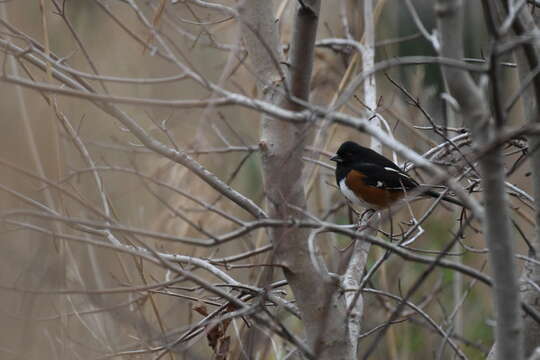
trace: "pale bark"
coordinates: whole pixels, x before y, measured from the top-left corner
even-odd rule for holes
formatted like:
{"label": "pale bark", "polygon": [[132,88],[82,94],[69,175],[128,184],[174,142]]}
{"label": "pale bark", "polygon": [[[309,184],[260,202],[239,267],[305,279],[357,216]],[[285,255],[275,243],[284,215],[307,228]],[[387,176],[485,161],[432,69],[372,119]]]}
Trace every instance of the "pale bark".
{"label": "pale bark", "polygon": [[[273,228],[269,233],[274,247],[274,262],[281,264],[302,316],[307,344],[318,359],[352,359],[354,354],[346,321],[346,305],[338,289],[338,283],[329,274],[321,258],[310,250],[308,232],[303,228]],[[278,36],[271,9],[271,2],[267,0],[244,1],[240,12],[244,26],[243,34],[251,59],[251,63],[260,77],[258,87],[263,91],[265,98],[290,110],[302,110],[301,106],[294,99],[308,101],[314,56],[314,47],[317,30],[320,1],[314,0],[295,4],[293,32],[284,90],[290,97],[281,96],[272,86],[277,86],[276,79],[281,79],[281,70],[276,67],[279,51]],[[306,123],[300,122],[296,123],[281,121],[264,115],[260,145],[263,157],[263,168],[269,216],[280,219],[303,218],[306,203],[302,179],[303,162],[302,155],[305,144]]]}
{"label": "pale bark", "polygon": [[[484,156],[479,161],[483,187],[483,196],[485,207],[484,232],[489,250],[489,260],[494,276],[494,284],[493,293],[497,323],[496,332],[497,359],[523,359],[522,332],[519,291],[514,261],[513,240],[510,225],[507,202],[504,186],[505,177],[502,154],[502,150],[499,146]],[[443,72],[452,96],[457,100],[466,125],[470,128],[476,147],[482,147],[491,142],[502,125],[501,120],[496,118],[495,123],[491,119],[483,89],[475,83],[471,76],[465,71],[443,67]],[[440,33],[441,55],[449,58],[460,59],[464,57],[464,46],[462,36],[459,30],[463,29],[463,0],[439,0],[436,4],[438,27]],[[496,92],[497,84],[494,79],[495,73],[492,78]],[[499,96],[495,92],[494,99]]]}
{"label": "pale bark", "polygon": [[[540,64],[540,31],[537,26],[540,21],[540,17],[536,10],[534,19],[526,6],[518,16],[514,25],[514,30],[517,35],[533,35],[531,42],[524,44],[524,51],[520,51],[517,56],[518,67],[521,80],[525,81],[531,72],[537,71]],[[536,234],[530,241],[533,248],[529,252],[529,257],[535,260],[539,260],[540,244],[540,202],[540,150],[540,138],[536,136],[529,136],[530,166],[532,170],[533,189],[536,206]],[[524,265],[524,270],[521,277],[521,286],[523,301],[537,311],[540,311],[540,292],[532,284],[540,285],[540,265],[527,261]],[[540,80],[537,75],[532,84],[522,95],[526,121],[532,124],[540,122],[538,103],[540,99]],[[524,319],[524,349],[526,357],[530,357],[540,344],[540,324],[527,315]]]}
{"label": "pale bark", "polygon": [[[356,292],[346,292],[346,300],[349,313],[349,324],[351,341],[356,353],[358,346],[358,338],[361,332],[361,322],[364,311],[364,303],[362,294],[359,288],[362,281],[362,276],[366,266],[371,244],[366,241],[360,240],[354,242],[352,252],[345,272],[342,278],[342,284],[345,289],[357,289]],[[373,15],[373,0],[365,0],[363,9],[364,43],[361,48],[362,62],[362,68],[363,72],[367,73],[373,70],[375,62],[375,27]],[[380,129],[380,119],[376,116],[377,96],[375,77],[375,73],[371,73],[363,83],[363,102],[370,111],[369,117],[372,118],[372,125]],[[370,147],[377,152],[382,153],[382,145],[376,137],[372,137]],[[373,235],[374,230],[367,229],[363,231],[367,234]]]}

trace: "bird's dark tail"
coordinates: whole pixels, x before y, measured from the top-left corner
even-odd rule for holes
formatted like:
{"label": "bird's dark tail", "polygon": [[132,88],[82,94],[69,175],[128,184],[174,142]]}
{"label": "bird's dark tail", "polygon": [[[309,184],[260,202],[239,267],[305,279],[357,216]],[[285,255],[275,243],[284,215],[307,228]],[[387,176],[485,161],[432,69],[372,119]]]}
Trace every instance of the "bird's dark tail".
{"label": "bird's dark tail", "polygon": [[[443,195],[442,200],[446,201],[453,204],[463,207],[467,207],[466,205],[457,199],[454,198],[449,196]],[[429,196],[436,199],[441,198],[441,194],[435,191],[431,190],[427,190],[422,193],[423,194]]]}

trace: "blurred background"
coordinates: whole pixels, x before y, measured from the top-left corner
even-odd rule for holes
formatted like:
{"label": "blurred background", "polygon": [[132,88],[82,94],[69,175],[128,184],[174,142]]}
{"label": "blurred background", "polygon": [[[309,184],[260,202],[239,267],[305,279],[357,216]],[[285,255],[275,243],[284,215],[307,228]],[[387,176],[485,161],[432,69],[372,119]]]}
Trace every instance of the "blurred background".
{"label": "blurred background", "polygon": [[[187,282],[164,286],[171,275],[162,267],[119,252],[55,236],[59,233],[80,238],[103,240],[101,236],[73,225],[79,220],[100,221],[105,199],[115,220],[126,227],[183,237],[202,238],[234,230],[235,224],[184,196],[188,194],[242,220],[251,217],[187,170],[143,146],[119,122],[86,99],[49,94],[0,81],[0,208],[4,216],[1,230],[0,265],[0,359],[63,359],[148,358],[205,359],[214,356],[204,333],[175,344],[202,317],[194,308],[202,305],[201,299],[215,303],[215,297]],[[176,65],[152,49],[161,47],[140,16],[157,28],[179,59],[198,73],[231,91],[258,98],[248,55],[243,51],[238,21],[224,13],[183,1],[80,1],[11,1],[1,2],[3,72],[39,82],[60,84],[41,69],[6,53],[6,42],[23,49],[41,46],[59,58],[57,62],[86,74],[100,73],[102,81],[83,76],[97,93],[125,97],[173,100],[203,99],[212,94],[188,78],[169,79],[181,73]],[[238,106],[181,109],[117,104],[155,138],[169,146],[189,151],[197,161],[260,206],[264,206],[264,194],[258,149],[260,113]],[[377,74],[378,109],[395,137],[422,154],[442,141],[425,117],[396,84],[407,90],[439,126],[463,127],[441,96],[444,89],[438,65],[396,67]],[[454,338],[471,360],[484,358],[493,341],[490,290],[466,278],[459,281],[453,271],[436,270],[411,299]],[[342,141],[351,139],[368,145],[369,138],[359,132],[319,122],[305,135],[312,139],[318,131],[325,131],[324,146],[306,149],[306,178],[312,179],[309,195],[309,212],[342,224],[349,222],[348,212],[335,188],[332,170],[314,164],[314,158],[326,162]],[[403,0],[376,1],[376,61],[412,55],[436,55],[420,33]],[[445,341],[423,317],[407,309],[403,321],[392,326],[374,359],[413,359],[454,358]],[[166,253],[220,259],[269,245],[264,230],[257,230],[220,247],[196,247],[129,232],[114,232],[123,243],[147,246]],[[361,72],[361,62],[351,67],[354,49],[321,47],[317,49],[311,101],[322,106],[330,106],[348,69]],[[362,38],[362,1],[323,1],[318,38]],[[425,267],[391,256],[368,286],[403,295]],[[423,225],[425,232],[413,246],[422,254],[439,249],[449,240],[460,215],[442,207]],[[488,45],[480,2],[466,1],[466,57],[481,61]],[[489,273],[483,242],[472,224],[454,258]],[[396,303],[387,298],[366,294],[364,332],[385,321]],[[255,286],[265,254],[239,261],[248,267],[221,267],[237,280]],[[293,1],[275,1],[285,51],[290,39]],[[229,328],[231,358],[240,358],[245,322],[236,319]],[[413,0],[414,7],[428,31],[436,25],[432,0]],[[532,208],[515,200],[515,219],[527,236],[532,233]],[[323,235],[329,266],[337,267],[336,251],[349,241],[339,236]],[[274,336],[260,359],[282,358],[290,345]],[[508,180],[528,192],[530,187],[526,165],[515,170]],[[42,210],[35,201],[74,221],[54,221],[26,211]],[[354,98],[339,110],[361,117],[367,110]],[[505,71],[506,90],[510,95],[516,88],[516,71],[509,66]],[[288,327],[300,334],[302,325],[293,316],[280,313]],[[407,227],[408,213],[404,211],[394,220],[394,230]],[[521,106],[515,106],[511,116],[513,123],[521,121]],[[69,135],[58,114],[69,121],[76,135]],[[423,214],[430,202],[414,204],[414,211]],[[440,163],[450,168],[461,160],[449,157]],[[192,269],[202,279],[217,280],[203,271]],[[521,155],[517,153],[508,155],[509,167]],[[384,253],[374,248],[371,255],[374,260]],[[102,188],[96,185],[95,168],[102,181]],[[215,2],[235,7],[236,0]],[[224,69],[232,63],[233,70],[224,75]],[[216,307],[206,303],[209,311]]]}

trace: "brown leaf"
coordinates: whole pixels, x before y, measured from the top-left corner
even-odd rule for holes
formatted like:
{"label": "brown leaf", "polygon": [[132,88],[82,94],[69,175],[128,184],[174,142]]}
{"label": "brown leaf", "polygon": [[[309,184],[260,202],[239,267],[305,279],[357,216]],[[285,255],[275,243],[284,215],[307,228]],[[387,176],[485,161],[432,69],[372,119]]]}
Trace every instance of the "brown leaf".
{"label": "brown leaf", "polygon": [[219,344],[219,348],[217,352],[216,353],[215,360],[226,360],[229,352],[230,346],[230,337],[228,336],[221,339],[220,338]]}
{"label": "brown leaf", "polygon": [[208,312],[206,306],[202,304],[200,304],[198,305],[193,307],[193,310],[197,312],[203,316],[208,316]]}
{"label": "brown leaf", "polygon": [[224,333],[223,328],[221,324],[217,324],[211,328],[207,327],[207,337],[209,344],[213,349],[216,354],[217,348],[217,346],[219,339],[223,337]]}

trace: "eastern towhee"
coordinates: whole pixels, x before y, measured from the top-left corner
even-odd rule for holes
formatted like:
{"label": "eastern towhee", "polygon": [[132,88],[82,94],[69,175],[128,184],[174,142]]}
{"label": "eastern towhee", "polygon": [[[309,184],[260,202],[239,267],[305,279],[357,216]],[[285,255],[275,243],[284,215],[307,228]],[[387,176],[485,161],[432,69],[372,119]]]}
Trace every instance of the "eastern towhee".
{"label": "eastern towhee", "polygon": [[[354,204],[360,205],[369,209],[380,209],[388,207],[401,198],[408,192],[414,190],[421,185],[405,173],[392,161],[370,149],[348,140],[340,146],[335,156],[329,160],[337,162],[335,174],[338,187],[344,196]],[[427,189],[419,189],[421,195],[437,198],[441,197],[440,193]],[[459,201],[443,195],[442,199],[455,204],[463,206]]]}

